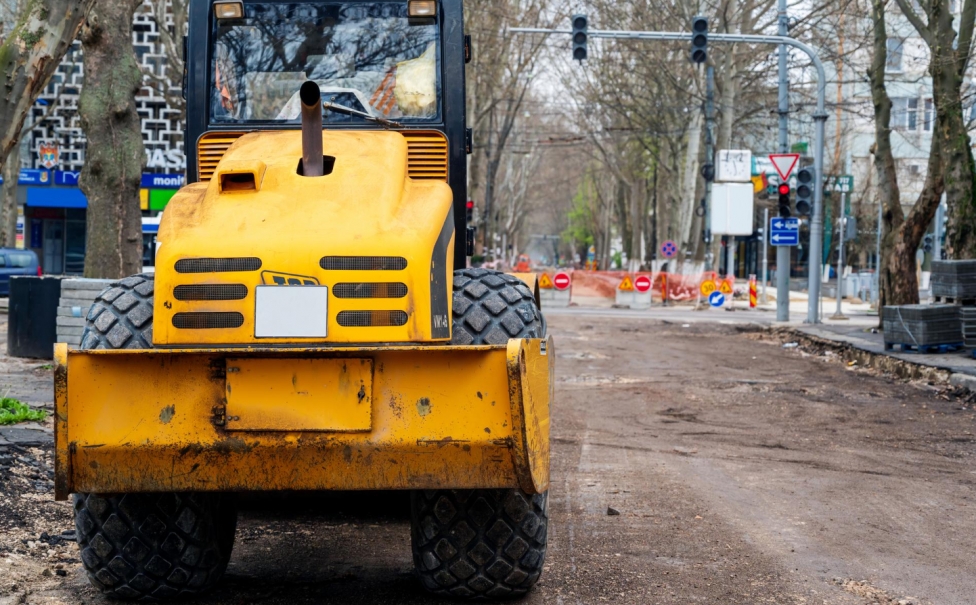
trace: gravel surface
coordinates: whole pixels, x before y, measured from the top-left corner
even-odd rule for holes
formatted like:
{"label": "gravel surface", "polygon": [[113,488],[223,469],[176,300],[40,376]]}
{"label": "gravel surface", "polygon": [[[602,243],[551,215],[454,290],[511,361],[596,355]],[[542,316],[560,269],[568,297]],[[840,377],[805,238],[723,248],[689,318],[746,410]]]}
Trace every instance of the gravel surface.
{"label": "gravel surface", "polygon": [[[558,315],[549,321],[558,357],[553,429],[550,549],[543,579],[523,604],[820,604],[840,605],[973,604],[976,591],[975,505],[976,419],[968,391],[900,381],[841,361],[830,349],[784,348],[784,336],[755,327]],[[203,604],[413,604],[446,602],[423,595],[412,575],[405,493],[251,495],[243,499],[235,549],[225,580],[215,592],[195,602]],[[51,444],[0,444],[0,604],[108,603],[89,588],[79,565],[69,503],[54,503],[50,492]],[[0,381],[38,382],[50,394],[50,372],[25,363],[19,370],[0,357]]]}

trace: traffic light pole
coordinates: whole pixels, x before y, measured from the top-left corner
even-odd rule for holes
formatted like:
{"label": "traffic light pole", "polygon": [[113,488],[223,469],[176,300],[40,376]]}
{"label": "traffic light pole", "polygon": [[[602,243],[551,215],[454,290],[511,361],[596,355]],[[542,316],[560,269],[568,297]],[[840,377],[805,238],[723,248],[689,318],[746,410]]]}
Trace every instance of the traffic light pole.
{"label": "traffic light pole", "polygon": [[[788,90],[788,66],[787,47],[784,43],[778,46],[778,106],[779,124],[778,141],[780,153],[789,153],[788,134],[788,117],[789,113]],[[776,246],[776,270],[777,274],[776,303],[776,321],[789,322],[789,306],[792,246]],[[787,0],[778,0],[778,35],[788,36]],[[767,224],[764,229],[769,230],[771,226]]]}
{"label": "traffic light pole", "polygon": [[[809,297],[807,323],[819,323],[819,301],[821,288],[823,233],[823,163],[825,122],[828,116],[825,110],[825,98],[826,80],[824,67],[816,51],[807,44],[784,35],[710,34],[707,39],[711,42],[766,44],[795,47],[808,55],[817,73],[817,87],[816,110],[813,116],[815,121],[814,162],[815,173],[814,186],[814,205],[811,224],[808,293]],[[587,35],[593,38],[629,39],[691,42],[692,33],[613,30],[588,30]],[[571,29],[519,28],[510,28],[512,33],[557,34],[573,34]],[[777,266],[778,284],[781,271]],[[781,19],[781,33],[785,22]],[[781,61],[785,59],[785,53],[781,53]],[[777,303],[779,318],[780,299]],[[788,304],[788,290],[785,304]]]}

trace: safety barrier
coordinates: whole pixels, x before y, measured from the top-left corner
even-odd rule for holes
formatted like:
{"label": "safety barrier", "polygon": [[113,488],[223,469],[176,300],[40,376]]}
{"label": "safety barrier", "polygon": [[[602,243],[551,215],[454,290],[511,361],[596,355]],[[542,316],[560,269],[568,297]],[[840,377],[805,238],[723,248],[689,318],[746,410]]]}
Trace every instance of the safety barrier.
{"label": "safety barrier", "polygon": [[[653,304],[688,303],[707,302],[708,294],[702,287],[703,283],[711,281],[714,285],[714,290],[723,290],[730,302],[735,284],[734,278],[719,278],[715,272],[684,274],[656,271],[631,273],[624,271],[548,270],[537,271],[543,307],[566,306],[573,304],[613,304],[635,308],[646,308]],[[558,274],[569,284],[559,283],[562,288],[556,287],[555,278]]]}

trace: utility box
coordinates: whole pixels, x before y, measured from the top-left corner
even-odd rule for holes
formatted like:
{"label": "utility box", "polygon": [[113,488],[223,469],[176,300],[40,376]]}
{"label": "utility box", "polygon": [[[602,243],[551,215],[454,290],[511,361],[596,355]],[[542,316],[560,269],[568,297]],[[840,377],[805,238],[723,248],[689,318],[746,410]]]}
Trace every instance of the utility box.
{"label": "utility box", "polygon": [[53,346],[56,341],[56,320],[61,287],[61,277],[16,276],[11,278],[9,303],[7,352],[9,356],[48,359],[53,359]]}
{"label": "utility box", "polygon": [[713,235],[751,236],[754,231],[754,196],[752,183],[714,183],[712,187],[712,201],[711,218],[709,226]]}

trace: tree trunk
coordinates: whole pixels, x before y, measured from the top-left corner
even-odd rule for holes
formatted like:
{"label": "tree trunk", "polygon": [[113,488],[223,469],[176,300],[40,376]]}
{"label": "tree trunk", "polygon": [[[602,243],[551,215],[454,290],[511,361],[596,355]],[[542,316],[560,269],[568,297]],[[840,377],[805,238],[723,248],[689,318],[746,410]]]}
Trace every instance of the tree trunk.
{"label": "tree trunk", "polygon": [[[882,269],[879,275],[879,298],[881,307],[898,299],[894,294],[895,289],[900,292],[906,290],[897,284],[898,276],[904,275],[901,270],[891,273],[888,259],[891,258],[895,239],[894,234],[905,220],[900,200],[900,194],[891,143],[890,121],[892,105],[884,80],[887,60],[887,37],[885,19],[885,0],[872,0],[873,44],[873,59],[868,74],[874,108],[875,126],[874,165],[877,176],[877,189],[878,203],[882,205],[882,238],[879,265]],[[913,281],[915,274],[913,267],[910,273]]]}
{"label": "tree trunk", "polygon": [[25,120],[37,98],[60,63],[74,39],[86,12],[94,0],[27,0],[24,4],[19,19],[0,47],[0,70],[3,74],[3,82],[0,88],[0,167],[19,142]]}
{"label": "tree trunk", "polygon": [[2,197],[0,204],[0,247],[16,247],[17,193],[20,166],[19,157],[19,150],[16,146],[7,156],[2,169],[3,178]]}
{"label": "tree trunk", "polygon": [[947,66],[938,65],[932,60],[933,97],[937,113],[937,130],[933,134],[933,146],[941,143],[948,213],[946,244],[946,250],[948,258],[963,259],[976,259],[976,166],[960,100],[962,82],[951,65]]}
{"label": "tree trunk", "polygon": [[142,134],[134,98],[142,83],[142,77],[132,45],[131,35],[133,15],[141,0],[114,0],[110,2],[98,2],[89,11],[80,36],[83,44],[85,80],[78,111],[87,140],[86,161],[81,174],[80,185],[88,200],[85,276],[93,278],[118,278],[141,272],[142,244],[139,190],[144,158]]}
{"label": "tree trunk", "polygon": [[939,141],[933,140],[929,158],[926,179],[923,189],[908,216],[897,229],[891,231],[882,243],[883,249],[888,247],[888,256],[882,256],[885,260],[881,277],[888,285],[888,291],[883,293],[887,298],[882,298],[882,306],[887,305],[919,304],[916,252],[925,233],[934,218],[944,190],[944,180],[942,176],[943,161]]}

